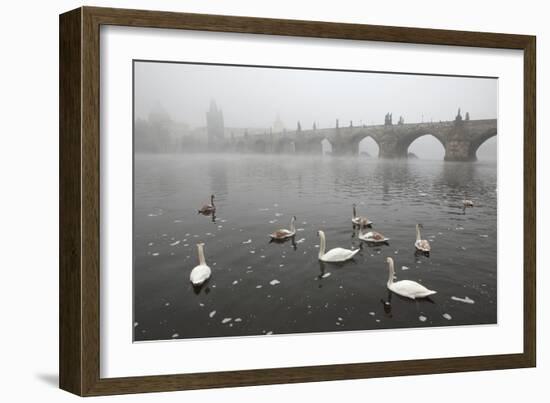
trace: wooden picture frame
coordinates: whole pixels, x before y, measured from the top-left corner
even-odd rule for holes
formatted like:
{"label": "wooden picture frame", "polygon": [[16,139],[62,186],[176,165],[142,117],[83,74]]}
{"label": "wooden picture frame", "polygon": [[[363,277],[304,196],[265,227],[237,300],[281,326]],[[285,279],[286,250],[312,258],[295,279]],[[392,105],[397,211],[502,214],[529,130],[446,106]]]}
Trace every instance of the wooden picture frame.
{"label": "wooden picture frame", "polygon": [[[535,36],[365,25],[242,17],[86,7],[82,7],[60,15],[60,331],[60,388],[82,396],[101,395],[318,381],[532,367],[536,365],[536,142],[536,43]],[[318,366],[116,378],[100,378],[100,281],[99,270],[100,226],[99,117],[100,29],[102,25],[160,28],[342,39],[507,49],[518,49],[524,51],[524,268],[524,302],[523,353],[498,355]]]}

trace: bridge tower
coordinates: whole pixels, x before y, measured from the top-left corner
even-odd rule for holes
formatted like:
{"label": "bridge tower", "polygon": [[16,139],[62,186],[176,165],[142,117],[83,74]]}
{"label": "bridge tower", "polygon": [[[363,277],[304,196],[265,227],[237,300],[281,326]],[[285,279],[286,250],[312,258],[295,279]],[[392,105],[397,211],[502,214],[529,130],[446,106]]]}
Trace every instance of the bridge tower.
{"label": "bridge tower", "polygon": [[224,121],[223,114],[222,110],[217,107],[216,103],[213,99],[210,103],[210,107],[206,114],[207,126],[208,144],[210,149],[215,149],[221,146],[224,140]]}

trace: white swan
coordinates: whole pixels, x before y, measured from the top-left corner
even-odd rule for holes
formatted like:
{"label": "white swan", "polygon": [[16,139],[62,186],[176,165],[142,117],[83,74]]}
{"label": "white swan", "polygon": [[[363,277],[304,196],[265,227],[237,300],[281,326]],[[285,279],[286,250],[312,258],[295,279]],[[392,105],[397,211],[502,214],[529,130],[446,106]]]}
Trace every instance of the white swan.
{"label": "white swan", "polygon": [[430,253],[431,249],[430,243],[427,240],[421,239],[420,230],[420,228],[423,228],[422,224],[417,224],[416,227],[416,231],[417,235],[415,243],[415,247],[418,251],[426,253]]}
{"label": "white swan", "polygon": [[208,215],[209,215],[215,212],[216,208],[215,204],[214,203],[214,195],[211,195],[210,202],[210,204],[206,204],[201,207],[198,211],[199,214]]}
{"label": "white swan", "polygon": [[471,199],[467,199],[467,196],[465,192],[464,199],[462,201],[464,209],[465,208],[474,207],[474,203]]}
{"label": "white swan", "polygon": [[199,261],[199,265],[195,266],[190,274],[190,280],[193,285],[197,287],[200,286],[209,279],[211,275],[211,271],[210,267],[206,265],[204,253],[204,243],[198,243],[197,245]]}
{"label": "white swan", "polygon": [[394,282],[395,272],[393,259],[391,257],[387,257],[386,260],[388,264],[389,272],[389,276],[387,284],[388,289],[393,292],[401,296],[406,297],[412,299],[423,298],[437,293],[438,292],[429,289],[418,283],[414,281],[408,280],[403,280]]}
{"label": "white swan", "polygon": [[296,233],[295,224],[296,218],[294,215],[291,219],[290,224],[290,230],[288,229],[280,229],[276,231],[269,235],[273,240],[284,240],[294,236]]}
{"label": "white swan", "polygon": [[337,247],[325,252],[326,246],[326,240],[324,232],[319,229],[318,234],[320,238],[320,245],[318,258],[322,261],[327,262],[342,262],[350,259],[354,257],[359,251],[359,249],[353,250],[342,248]]}
{"label": "white swan", "polygon": [[390,239],[386,237],[382,234],[376,231],[370,231],[366,233],[362,231],[361,231],[358,236],[361,240],[372,243],[383,243],[389,241]]}
{"label": "white swan", "polygon": [[352,206],[352,210],[353,214],[352,217],[352,222],[354,226],[365,227],[369,226],[373,224],[366,216],[357,216],[356,211],[356,206],[355,202]]}

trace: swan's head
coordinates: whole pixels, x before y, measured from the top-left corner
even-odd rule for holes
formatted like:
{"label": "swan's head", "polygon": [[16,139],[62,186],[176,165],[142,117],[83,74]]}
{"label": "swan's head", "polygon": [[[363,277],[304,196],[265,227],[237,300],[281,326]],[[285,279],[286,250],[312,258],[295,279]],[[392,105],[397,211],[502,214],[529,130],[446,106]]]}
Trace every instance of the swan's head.
{"label": "swan's head", "polygon": [[423,228],[423,224],[419,223],[418,225],[417,223],[417,228]]}
{"label": "swan's head", "polygon": [[319,231],[317,232],[319,237],[323,236],[324,234],[325,233],[321,230],[317,230]]}
{"label": "swan's head", "polygon": [[296,221],[296,216],[293,216],[292,219],[294,221]]}
{"label": "swan's head", "polygon": [[211,200],[214,200],[215,197],[212,193],[211,198]]}
{"label": "swan's head", "polygon": [[388,264],[393,263],[393,259],[390,257],[386,257],[386,261]]}
{"label": "swan's head", "polygon": [[200,247],[204,247],[205,243],[203,242],[201,242],[196,244],[198,245],[196,246]]}

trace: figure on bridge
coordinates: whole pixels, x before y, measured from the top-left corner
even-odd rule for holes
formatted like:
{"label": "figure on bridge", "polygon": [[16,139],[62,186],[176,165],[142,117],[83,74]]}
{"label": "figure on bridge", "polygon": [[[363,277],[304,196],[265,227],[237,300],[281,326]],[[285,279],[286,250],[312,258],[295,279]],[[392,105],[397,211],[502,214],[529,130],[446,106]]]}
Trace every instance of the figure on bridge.
{"label": "figure on bridge", "polygon": [[456,118],[455,116],[455,121],[462,121],[463,119],[461,113],[461,108],[459,108],[458,111]]}
{"label": "figure on bridge", "polygon": [[385,125],[390,125],[394,124],[392,122],[393,117],[392,119],[392,113],[390,113],[388,112],[385,116]]}

